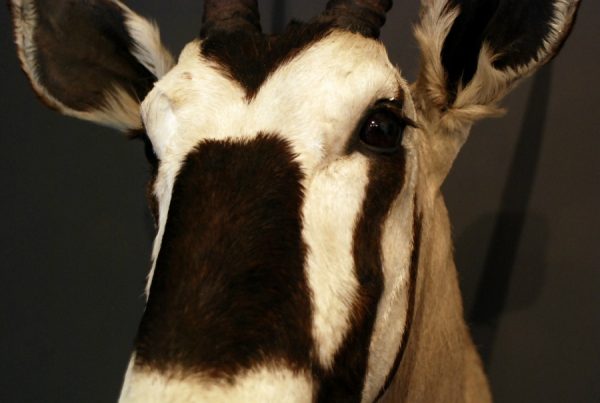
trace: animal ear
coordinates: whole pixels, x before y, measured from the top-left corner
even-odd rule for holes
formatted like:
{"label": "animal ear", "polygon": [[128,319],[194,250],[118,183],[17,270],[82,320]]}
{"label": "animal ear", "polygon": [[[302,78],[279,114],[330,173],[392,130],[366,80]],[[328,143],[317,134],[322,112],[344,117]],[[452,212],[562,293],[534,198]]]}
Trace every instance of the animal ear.
{"label": "animal ear", "polygon": [[158,78],[164,75],[174,64],[172,56],[161,44],[158,30],[155,25],[136,14],[119,1],[103,0],[72,1],[66,0],[8,0],[13,20],[15,41],[22,68],[27,75],[35,92],[45,104],[61,113],[123,130],[134,130],[142,127],[139,105]]}
{"label": "animal ear", "polygon": [[416,88],[416,95],[426,110],[438,110],[449,122],[468,123],[482,117],[498,114],[497,102],[522,78],[529,75],[556,55],[570,32],[580,0],[422,0],[421,18],[415,32],[422,52],[422,65]]}

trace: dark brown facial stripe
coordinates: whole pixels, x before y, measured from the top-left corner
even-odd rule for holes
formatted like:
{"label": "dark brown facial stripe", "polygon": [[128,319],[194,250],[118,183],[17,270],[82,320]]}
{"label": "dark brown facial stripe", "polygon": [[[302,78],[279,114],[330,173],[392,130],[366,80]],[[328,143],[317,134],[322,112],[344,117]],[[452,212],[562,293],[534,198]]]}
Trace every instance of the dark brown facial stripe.
{"label": "dark brown facial stripe", "polygon": [[380,399],[391,384],[402,360],[408,341],[412,325],[414,310],[418,269],[421,235],[421,218],[417,210],[416,196],[414,201],[413,224],[413,249],[411,255],[411,259],[409,276],[408,304],[405,324],[399,349],[391,369],[387,376],[383,387],[375,400],[376,402]]}
{"label": "dark brown facial stripe", "polygon": [[175,183],[169,214],[146,309],[140,327],[136,343],[136,365],[147,366],[160,371],[181,367],[188,372],[229,379],[239,372],[259,364],[282,363],[293,369],[310,369],[311,331],[311,309],[309,290],[304,272],[305,248],[301,237],[302,173],[287,143],[277,137],[261,135],[256,139],[243,143],[207,141],[201,144],[187,158]]}
{"label": "dark brown facial stripe", "polygon": [[381,249],[381,241],[384,222],[392,204],[403,188],[405,171],[405,157],[403,151],[393,155],[378,155],[373,157],[369,171],[369,184],[366,191],[366,197],[362,207],[362,214],[355,227],[353,252],[355,264],[355,273],[359,283],[359,288],[357,301],[352,308],[352,324],[347,337],[335,357],[332,370],[319,375],[322,381],[318,395],[318,402],[360,402],[368,361],[369,347],[378,305],[383,291],[383,279]]}

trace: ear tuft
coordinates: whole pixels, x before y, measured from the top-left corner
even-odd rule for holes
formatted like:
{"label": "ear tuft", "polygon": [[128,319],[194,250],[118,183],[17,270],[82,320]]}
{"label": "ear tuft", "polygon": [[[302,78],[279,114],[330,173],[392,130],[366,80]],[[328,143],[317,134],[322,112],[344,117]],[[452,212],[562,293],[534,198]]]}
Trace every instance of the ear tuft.
{"label": "ear tuft", "polygon": [[498,114],[497,102],[522,78],[529,75],[556,55],[571,31],[580,0],[424,0],[421,21],[416,30],[416,36],[422,51],[422,69],[417,86],[424,102],[442,111],[450,111],[469,119]]}
{"label": "ear tuft", "polygon": [[132,52],[139,62],[151,72],[158,80],[162,77],[173,67],[175,63],[173,58],[169,51],[163,46],[160,36],[160,30],[154,21],[150,22],[122,6],[126,11],[126,24],[129,32],[134,42]]}
{"label": "ear tuft", "polygon": [[27,75],[35,92],[45,104],[63,114],[124,130],[135,130],[142,126],[139,108],[140,102],[152,87],[154,82],[168,71],[174,64],[172,56],[161,44],[158,29],[151,23],[136,14],[119,1],[97,0],[78,2],[63,0],[9,0],[13,20],[15,41],[22,68]]}

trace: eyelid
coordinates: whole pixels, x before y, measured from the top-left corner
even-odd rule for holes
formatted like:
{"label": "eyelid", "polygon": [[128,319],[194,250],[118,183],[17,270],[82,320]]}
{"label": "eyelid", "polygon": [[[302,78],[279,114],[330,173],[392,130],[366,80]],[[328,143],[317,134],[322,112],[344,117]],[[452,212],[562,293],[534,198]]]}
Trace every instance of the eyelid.
{"label": "eyelid", "polygon": [[371,109],[384,108],[390,111],[395,114],[399,118],[408,126],[414,128],[420,128],[417,122],[413,121],[411,118],[407,117],[404,111],[404,103],[402,99],[394,98],[390,98],[388,99],[381,99],[376,102]]}

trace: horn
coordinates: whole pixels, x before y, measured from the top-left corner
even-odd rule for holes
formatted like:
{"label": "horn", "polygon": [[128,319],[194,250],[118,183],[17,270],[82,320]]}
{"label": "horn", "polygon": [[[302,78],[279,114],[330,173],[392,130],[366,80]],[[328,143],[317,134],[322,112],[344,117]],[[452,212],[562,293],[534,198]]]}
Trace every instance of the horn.
{"label": "horn", "polygon": [[392,6],[392,0],[330,0],[327,5],[323,16],[334,20],[337,27],[360,33],[367,37],[378,38],[380,33],[380,28],[384,25],[386,18],[386,14]]}
{"label": "horn", "polygon": [[206,0],[204,4],[204,12],[201,32],[201,36],[205,37],[215,32],[253,31],[261,33],[261,28],[257,0]]}

